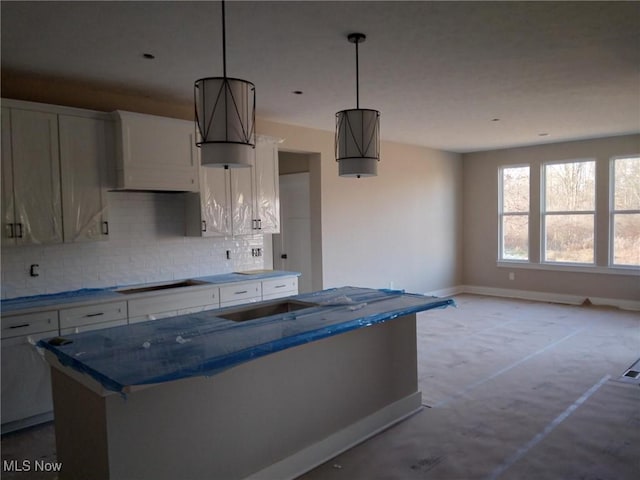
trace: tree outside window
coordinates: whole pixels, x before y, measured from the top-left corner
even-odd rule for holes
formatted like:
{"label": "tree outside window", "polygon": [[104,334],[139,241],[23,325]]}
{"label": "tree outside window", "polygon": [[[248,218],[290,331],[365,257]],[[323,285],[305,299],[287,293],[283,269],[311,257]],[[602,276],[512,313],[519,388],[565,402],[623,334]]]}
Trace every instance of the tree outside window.
{"label": "tree outside window", "polygon": [[515,166],[513,167],[501,167],[500,172],[500,260],[506,260],[529,261],[529,193],[530,177],[529,166]]}
{"label": "tree outside window", "polygon": [[583,160],[570,162],[545,164],[543,174],[544,194],[542,218],[543,232],[543,258],[545,262],[572,263],[593,264],[595,259],[594,241],[595,221],[595,160]]}
{"label": "tree outside window", "polygon": [[610,263],[615,266],[640,266],[640,156],[617,157],[611,160],[611,212],[610,217],[611,233],[610,249],[611,247]]}

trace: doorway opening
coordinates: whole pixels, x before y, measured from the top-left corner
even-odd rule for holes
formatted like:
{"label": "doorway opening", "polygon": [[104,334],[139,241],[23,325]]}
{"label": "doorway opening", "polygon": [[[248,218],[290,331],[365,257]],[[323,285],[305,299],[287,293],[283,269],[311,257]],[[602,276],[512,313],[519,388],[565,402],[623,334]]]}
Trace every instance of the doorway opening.
{"label": "doorway opening", "polygon": [[[322,289],[320,226],[319,216],[320,200],[314,197],[319,194],[319,174],[320,154],[279,151],[280,191],[280,233],[272,236],[273,269],[300,272],[299,283],[299,293],[305,293]],[[313,187],[317,179],[318,188]]]}

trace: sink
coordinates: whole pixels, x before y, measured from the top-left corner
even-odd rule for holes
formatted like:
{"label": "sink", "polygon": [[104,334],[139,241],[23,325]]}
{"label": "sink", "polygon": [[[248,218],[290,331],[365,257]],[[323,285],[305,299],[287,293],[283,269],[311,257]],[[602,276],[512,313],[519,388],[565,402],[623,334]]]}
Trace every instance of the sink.
{"label": "sink", "polygon": [[237,322],[241,322],[280,314],[288,313],[299,310],[316,306],[316,304],[294,300],[286,300],[282,301],[277,301],[266,303],[262,303],[254,307],[248,306],[241,307],[225,313],[215,315],[218,317]]}
{"label": "sink", "polygon": [[185,280],[177,282],[166,283],[148,286],[131,288],[128,289],[116,290],[117,293],[128,294],[157,291],[160,290],[178,288],[201,285],[208,284],[209,282],[200,281],[196,280]]}

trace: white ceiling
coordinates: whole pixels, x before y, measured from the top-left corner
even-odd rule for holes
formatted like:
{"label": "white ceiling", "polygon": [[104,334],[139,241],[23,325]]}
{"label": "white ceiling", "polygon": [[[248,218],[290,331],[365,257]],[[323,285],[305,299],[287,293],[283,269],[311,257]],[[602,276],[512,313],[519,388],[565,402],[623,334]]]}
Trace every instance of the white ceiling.
{"label": "white ceiling", "polygon": [[[368,38],[360,47],[360,107],[381,110],[381,138],[458,152],[465,152],[640,132],[640,2],[399,2],[227,1],[227,75],[254,82],[257,93],[257,115],[261,118],[333,131],[336,111],[355,107],[355,47],[345,39],[350,32],[364,32]],[[1,62],[4,69],[95,81],[116,88],[191,102],[196,78],[222,75],[220,2],[164,2],[1,2]],[[153,53],[155,60],[144,59],[142,53]]]}

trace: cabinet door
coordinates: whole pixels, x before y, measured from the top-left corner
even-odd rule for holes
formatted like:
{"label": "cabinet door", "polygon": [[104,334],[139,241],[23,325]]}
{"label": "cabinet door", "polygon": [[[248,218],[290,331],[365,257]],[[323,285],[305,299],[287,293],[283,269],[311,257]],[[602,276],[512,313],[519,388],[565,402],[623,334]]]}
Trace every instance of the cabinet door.
{"label": "cabinet door", "polygon": [[117,131],[119,183],[119,188],[167,191],[198,191],[197,163],[198,155],[195,143],[195,127],[193,122],[170,118],[119,111],[118,116],[119,122]]}
{"label": "cabinet door", "polygon": [[1,201],[2,215],[2,246],[15,245],[15,228],[14,205],[13,177],[12,164],[11,139],[11,121],[10,119],[11,109],[2,107],[1,112],[1,120],[2,124],[1,128],[2,136],[2,154],[0,158],[1,163],[2,185]]}
{"label": "cabinet door", "polygon": [[230,174],[228,169],[205,167],[201,167],[200,172],[200,182],[201,186],[200,195],[202,222],[202,226],[201,231],[203,236],[228,236],[232,234],[231,215],[231,207]]}
{"label": "cabinet door", "polygon": [[256,155],[254,172],[255,178],[255,197],[256,210],[255,214],[258,221],[258,225],[261,233],[265,233],[272,234],[280,232],[279,176],[278,161],[278,150],[276,141],[261,140],[257,142],[256,149]]}
{"label": "cabinet door", "polygon": [[57,115],[43,112],[11,109],[11,140],[17,244],[42,244],[62,242],[62,223]]}
{"label": "cabinet door", "polygon": [[60,154],[62,186],[64,242],[72,242],[98,240],[106,239],[108,234],[108,224],[106,194],[106,178],[107,168],[111,161],[108,155],[111,150],[109,146],[112,139],[112,123],[104,120],[73,116],[59,115]]}
{"label": "cabinet door", "polygon": [[257,233],[254,229],[253,190],[253,168],[236,168],[231,170],[231,194],[232,216],[232,227],[233,235],[244,235]]}
{"label": "cabinet door", "polygon": [[28,337],[24,336],[2,339],[1,344],[2,375],[1,380],[1,416],[3,424],[50,412],[53,410],[50,374],[49,366],[33,345],[40,339],[53,337],[57,335],[57,330],[32,335]]}

